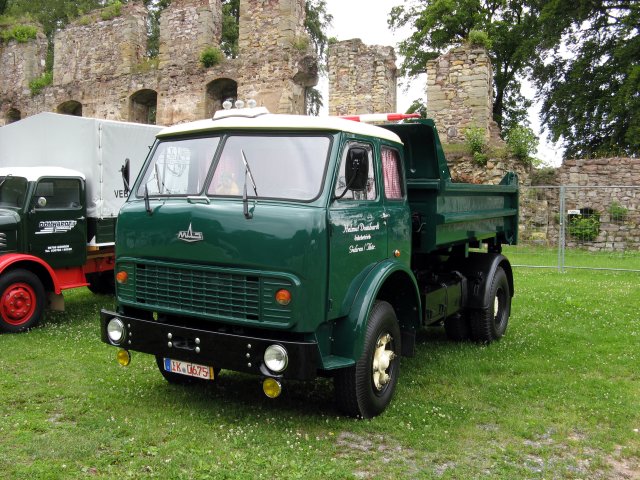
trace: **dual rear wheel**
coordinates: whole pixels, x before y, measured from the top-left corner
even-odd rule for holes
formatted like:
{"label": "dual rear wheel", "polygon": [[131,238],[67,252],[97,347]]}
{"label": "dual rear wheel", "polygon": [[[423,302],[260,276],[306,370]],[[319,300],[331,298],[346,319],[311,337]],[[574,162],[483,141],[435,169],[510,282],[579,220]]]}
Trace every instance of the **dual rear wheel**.
{"label": "dual rear wheel", "polygon": [[505,333],[510,315],[511,301],[511,293],[506,273],[502,267],[498,267],[490,279],[489,292],[490,301],[488,306],[478,309],[470,309],[461,314],[454,315],[445,320],[445,331],[448,338],[455,341],[471,340],[483,343],[489,343],[501,338]]}

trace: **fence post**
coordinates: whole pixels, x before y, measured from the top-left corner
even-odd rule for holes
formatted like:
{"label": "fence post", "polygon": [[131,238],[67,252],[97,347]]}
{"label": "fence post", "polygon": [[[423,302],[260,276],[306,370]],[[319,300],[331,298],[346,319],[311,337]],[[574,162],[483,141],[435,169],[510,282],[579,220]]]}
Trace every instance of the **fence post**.
{"label": "fence post", "polygon": [[558,245],[558,270],[561,274],[565,272],[565,253],[566,209],[565,201],[566,193],[566,187],[561,185],[559,192],[559,222]]}

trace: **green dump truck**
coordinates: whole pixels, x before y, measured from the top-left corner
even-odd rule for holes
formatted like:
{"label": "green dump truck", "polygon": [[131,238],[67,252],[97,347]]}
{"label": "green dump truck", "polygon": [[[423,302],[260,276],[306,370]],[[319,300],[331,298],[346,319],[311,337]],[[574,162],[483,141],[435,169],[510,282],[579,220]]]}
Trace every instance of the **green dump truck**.
{"label": "green dump truck", "polygon": [[518,228],[518,178],[509,172],[498,186],[453,184],[433,122],[419,119],[377,126],[345,119],[270,114],[263,108],[220,111],[213,118],[162,130],[118,217],[116,251],[117,309],[101,312],[101,340],[118,348],[118,362],[128,366],[133,350],[154,355],[161,373],[170,383],[212,382],[223,368],[262,376],[264,393],[275,398],[288,380],[311,380],[319,376],[333,376],[337,405],[345,414],[369,418],[381,413],[391,401],[400,372],[400,357],[413,355],[417,329],[442,324],[451,338],[490,342],[501,338],[507,326],[514,289],[511,265],[501,253],[501,244],[516,244]]}
{"label": "green dump truck", "polygon": [[127,197],[120,170],[130,157],[129,168],[140,169],[160,127],[47,113],[41,113],[0,128],[0,331],[21,332],[37,325],[47,307],[58,310],[64,309],[63,290],[86,286],[96,293],[113,293],[114,241],[116,215]]}

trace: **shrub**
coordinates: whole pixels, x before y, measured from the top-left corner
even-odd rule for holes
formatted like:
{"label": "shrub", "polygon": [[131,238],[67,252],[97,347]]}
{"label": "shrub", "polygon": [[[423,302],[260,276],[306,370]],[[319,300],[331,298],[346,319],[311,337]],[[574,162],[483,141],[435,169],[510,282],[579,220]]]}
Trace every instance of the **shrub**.
{"label": "shrub", "polygon": [[485,130],[479,127],[467,127],[464,132],[465,139],[465,143],[470,153],[474,155],[477,153],[483,153],[486,149],[487,144],[487,140],[485,134]]}
{"label": "shrub", "polygon": [[210,46],[205,48],[200,55],[200,62],[205,68],[209,68],[214,66],[218,64],[223,60],[224,56],[223,52],[219,48]]}
{"label": "shrub", "polygon": [[52,84],[53,78],[53,73],[50,71],[46,72],[40,77],[33,79],[29,83],[29,87],[31,91],[32,96],[40,94],[43,89],[47,86]]}
{"label": "shrub", "polygon": [[490,50],[492,43],[488,35],[485,31],[475,30],[470,30],[468,37],[468,41],[471,46],[479,46],[483,47],[488,50]]}
{"label": "shrub", "polygon": [[600,217],[599,213],[590,209],[582,209],[580,215],[574,215],[569,218],[568,229],[570,235],[580,241],[592,241],[596,239],[600,231]]}
{"label": "shrub", "polygon": [[610,205],[608,209],[610,216],[612,221],[617,221],[621,222],[626,220],[628,213],[628,209],[624,207],[617,201],[613,201]]}
{"label": "shrub", "polygon": [[100,14],[102,20],[105,21],[110,20],[121,15],[122,3],[117,0],[116,1],[107,6],[103,9]]}
{"label": "shrub", "polygon": [[3,41],[7,42],[11,40],[15,40],[20,43],[26,43],[28,40],[37,38],[37,28],[33,26],[29,25],[16,25],[0,33],[0,37]]}
{"label": "shrub", "polygon": [[506,135],[506,142],[512,154],[520,161],[526,164],[532,164],[532,155],[536,152],[539,140],[531,128],[522,126],[516,126],[508,131]]}
{"label": "shrub", "polygon": [[488,155],[484,153],[478,152],[474,152],[473,154],[473,158],[474,162],[480,166],[486,166],[488,161]]}

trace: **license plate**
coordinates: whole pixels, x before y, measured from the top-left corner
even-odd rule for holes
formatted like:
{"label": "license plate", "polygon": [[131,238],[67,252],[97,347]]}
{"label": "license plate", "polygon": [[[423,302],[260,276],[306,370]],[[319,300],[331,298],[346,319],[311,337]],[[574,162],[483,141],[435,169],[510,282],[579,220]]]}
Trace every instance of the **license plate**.
{"label": "license plate", "polygon": [[164,358],[164,367],[165,371],[203,379],[214,380],[214,371],[212,367],[187,362]]}

